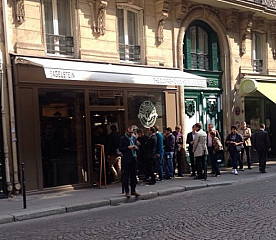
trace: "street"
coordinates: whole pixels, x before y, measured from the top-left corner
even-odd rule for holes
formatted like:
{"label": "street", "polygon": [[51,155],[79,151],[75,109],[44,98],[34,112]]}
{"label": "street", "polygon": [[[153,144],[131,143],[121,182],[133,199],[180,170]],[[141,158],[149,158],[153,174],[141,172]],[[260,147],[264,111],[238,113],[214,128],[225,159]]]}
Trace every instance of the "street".
{"label": "street", "polygon": [[26,221],[0,225],[0,240],[15,239],[97,239],[183,239],[187,240],[212,239],[221,239],[225,240],[242,239],[276,239],[276,177],[271,177],[261,180],[242,183],[236,183],[232,185],[216,187],[210,187],[176,194],[169,196],[151,200],[140,201],[113,207],[107,207],[86,211],[71,213]]}

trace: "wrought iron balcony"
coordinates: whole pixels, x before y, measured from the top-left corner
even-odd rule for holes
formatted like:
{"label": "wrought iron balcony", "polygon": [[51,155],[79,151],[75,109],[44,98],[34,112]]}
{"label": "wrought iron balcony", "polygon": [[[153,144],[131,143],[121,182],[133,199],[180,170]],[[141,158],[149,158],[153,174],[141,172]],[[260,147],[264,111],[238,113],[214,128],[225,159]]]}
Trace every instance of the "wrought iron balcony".
{"label": "wrought iron balcony", "polygon": [[73,56],[74,52],[74,48],[73,37],[71,36],[58,35],[50,34],[46,34],[47,53],[57,55]]}
{"label": "wrought iron balcony", "polygon": [[259,59],[255,59],[254,61],[253,59],[253,66],[254,72],[259,72],[259,73],[263,72],[263,60]]}
{"label": "wrought iron balcony", "polygon": [[119,44],[119,48],[120,60],[131,61],[135,62],[139,62],[141,58],[140,46],[133,45]]}
{"label": "wrought iron balcony", "polygon": [[262,5],[268,8],[275,9],[276,9],[276,1],[274,0],[245,0],[245,2],[251,2]]}

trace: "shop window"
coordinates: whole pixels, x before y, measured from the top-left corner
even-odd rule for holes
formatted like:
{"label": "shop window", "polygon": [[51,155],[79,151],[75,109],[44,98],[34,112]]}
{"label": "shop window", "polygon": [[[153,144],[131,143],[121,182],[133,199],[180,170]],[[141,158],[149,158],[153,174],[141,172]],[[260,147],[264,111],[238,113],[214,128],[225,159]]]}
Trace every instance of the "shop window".
{"label": "shop window", "polygon": [[66,0],[44,0],[44,7],[45,25],[46,39],[47,53],[51,55],[73,56],[74,52],[74,48],[72,32],[71,25],[71,10],[70,1]]}
{"label": "shop window", "polygon": [[155,92],[128,92],[128,124],[132,126],[133,124],[139,128],[147,128],[156,125],[158,125],[161,132],[165,127],[165,109],[164,94]]}
{"label": "shop window", "polygon": [[140,62],[141,58],[141,44],[140,37],[143,33],[141,27],[139,23],[142,18],[141,11],[135,8],[131,8],[127,5],[123,5],[119,4],[121,5],[117,5],[117,14],[118,28],[118,32],[119,50],[120,60],[125,61]]}
{"label": "shop window", "polygon": [[253,45],[252,49],[253,59],[253,68],[254,72],[263,72],[263,65],[264,67],[263,59],[262,44],[263,46],[262,35],[260,34],[255,32],[254,34],[253,32]]}
{"label": "shop window", "polygon": [[184,44],[183,51],[183,55],[184,67],[187,69],[204,70],[219,71],[220,69],[219,49],[218,45],[217,36],[215,32],[205,23],[201,21],[195,21],[190,25],[185,34]]}
{"label": "shop window", "polygon": [[85,132],[84,99],[84,95],[82,92],[64,91],[39,90],[39,97],[40,121],[41,143],[41,147],[43,171],[43,185],[45,188],[50,187],[87,182],[87,166]]}

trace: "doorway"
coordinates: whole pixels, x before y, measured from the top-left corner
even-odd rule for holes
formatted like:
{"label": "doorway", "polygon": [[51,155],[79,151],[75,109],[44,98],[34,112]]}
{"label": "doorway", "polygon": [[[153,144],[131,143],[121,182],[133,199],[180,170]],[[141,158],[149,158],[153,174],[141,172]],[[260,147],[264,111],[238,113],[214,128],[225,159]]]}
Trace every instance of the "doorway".
{"label": "doorway", "polygon": [[[97,183],[99,181],[100,163],[101,154],[100,145],[104,147],[105,161],[107,160],[106,156],[106,152],[108,141],[108,136],[111,132],[111,126],[115,125],[118,132],[121,136],[124,134],[125,126],[125,119],[123,111],[91,111],[90,114],[91,129],[91,133],[92,153],[93,175],[93,183]],[[108,166],[106,161],[106,166],[107,182],[112,182],[112,175],[109,171]]]}

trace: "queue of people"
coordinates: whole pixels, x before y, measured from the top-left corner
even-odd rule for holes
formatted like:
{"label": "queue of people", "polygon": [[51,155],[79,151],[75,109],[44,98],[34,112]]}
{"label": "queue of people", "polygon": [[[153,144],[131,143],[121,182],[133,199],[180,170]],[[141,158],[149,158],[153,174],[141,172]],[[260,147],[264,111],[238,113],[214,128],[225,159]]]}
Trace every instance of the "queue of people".
{"label": "queue of people", "polygon": [[[108,136],[108,140],[107,157],[110,170],[114,176],[115,181],[119,181],[121,174],[125,195],[128,199],[131,195],[139,196],[140,194],[136,192],[137,174],[137,167],[139,176],[144,175],[144,181],[153,186],[158,181],[162,181],[165,179],[171,179],[177,174],[178,177],[183,177],[183,164],[186,154],[183,146],[184,138],[181,132],[181,126],[176,126],[174,131],[168,126],[162,135],[157,126],[151,127],[145,131],[140,129],[127,128],[124,135],[120,138],[116,126],[111,126],[111,132]],[[201,123],[196,123],[192,128],[191,132],[187,134],[186,141],[190,158],[191,176],[195,179],[204,179],[203,175],[207,157],[211,165],[212,169],[210,173],[217,177],[221,176],[218,161],[224,155],[224,150],[221,138],[219,132],[215,130],[212,123],[208,124],[208,131],[203,131]],[[265,130],[265,125],[261,123],[260,128],[252,137],[250,128],[243,122],[240,129],[235,126],[231,126],[231,131],[225,141],[225,146],[229,153],[233,167],[232,173],[238,176],[238,171],[244,171],[243,164],[243,157],[246,153],[247,166],[251,171],[251,147],[258,152],[259,160],[259,169],[261,173],[266,173],[266,158],[267,152],[271,150],[268,134]],[[157,178],[155,173],[159,173]]]}

